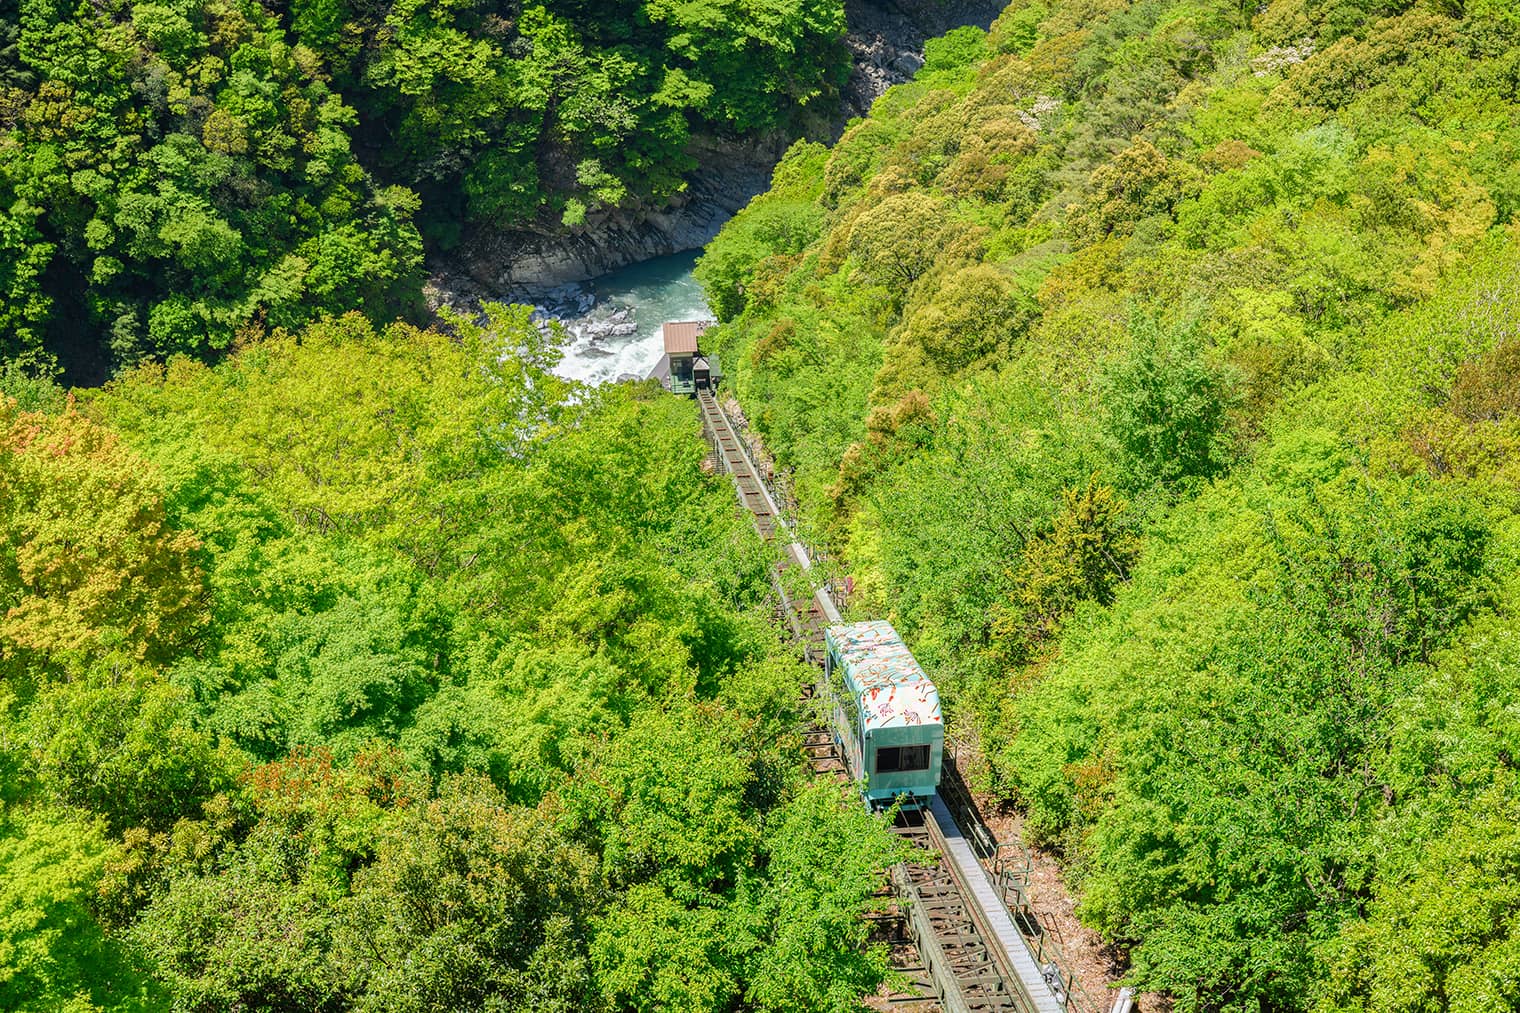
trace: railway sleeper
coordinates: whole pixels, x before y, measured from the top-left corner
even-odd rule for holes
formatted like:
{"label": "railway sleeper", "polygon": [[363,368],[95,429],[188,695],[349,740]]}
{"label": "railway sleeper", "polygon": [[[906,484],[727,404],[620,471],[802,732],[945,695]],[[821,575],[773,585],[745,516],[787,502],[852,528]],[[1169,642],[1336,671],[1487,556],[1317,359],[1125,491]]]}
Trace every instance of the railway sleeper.
{"label": "railway sleeper", "polygon": [[[992,1013],[1026,1013],[1003,977],[954,873],[940,864],[908,862],[892,874],[902,906],[895,918],[878,919],[878,926],[899,925],[912,940],[916,965],[927,991],[951,1009]],[[741,505],[751,513],[757,532],[769,542],[787,528],[774,511],[765,487],[738,436],[711,392],[701,391],[698,398],[704,423],[724,470],[731,474]],[[778,565],[772,579],[779,598],[778,618],[784,618],[809,661],[817,658],[823,623],[814,601],[791,601],[779,579],[790,561]],[[897,833],[916,847],[934,853],[941,837],[931,818],[921,811],[899,813]],[[817,772],[831,774],[847,784],[848,774],[827,740],[809,735],[804,750]]]}

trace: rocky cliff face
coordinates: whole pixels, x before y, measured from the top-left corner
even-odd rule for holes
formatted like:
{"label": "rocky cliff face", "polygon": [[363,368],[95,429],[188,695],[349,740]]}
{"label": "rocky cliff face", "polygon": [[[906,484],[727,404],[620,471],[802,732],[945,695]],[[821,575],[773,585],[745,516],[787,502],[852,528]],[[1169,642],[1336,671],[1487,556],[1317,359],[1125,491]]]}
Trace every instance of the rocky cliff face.
{"label": "rocky cliff face", "polygon": [[771,171],[786,149],[790,139],[777,134],[744,144],[705,142],[692,151],[700,166],[690,177],[687,190],[662,207],[627,209],[588,217],[586,225],[565,234],[547,235],[525,232],[483,230],[468,238],[459,252],[447,258],[431,280],[429,298],[433,303],[467,304],[481,298],[509,298],[542,304],[555,299],[567,284],[584,281],[639,261],[705,246],[729,218],[768,186]]}
{"label": "rocky cliff face", "polygon": [[[791,141],[787,136],[773,135],[741,144],[702,141],[693,152],[700,167],[691,175],[688,191],[663,207],[624,209],[589,220],[584,227],[559,235],[483,230],[468,238],[459,251],[437,261],[428,292],[430,303],[468,306],[485,297],[544,303],[570,283],[583,281],[642,260],[701,247],[713,238],[726,220],[768,185],[771,171]],[[852,117],[863,115],[888,86],[907,80],[922,65],[923,42],[960,25],[987,27],[1003,7],[995,0],[847,0],[848,44],[854,58],[854,70],[842,94],[837,115],[820,131],[832,140]]]}
{"label": "rocky cliff face", "polygon": [[987,29],[1006,5],[1007,0],[845,0],[848,29],[846,41],[855,62],[852,74],[842,93],[841,112],[835,136],[849,117],[865,116],[873,102],[890,86],[908,80],[923,64],[924,42],[966,24]]}

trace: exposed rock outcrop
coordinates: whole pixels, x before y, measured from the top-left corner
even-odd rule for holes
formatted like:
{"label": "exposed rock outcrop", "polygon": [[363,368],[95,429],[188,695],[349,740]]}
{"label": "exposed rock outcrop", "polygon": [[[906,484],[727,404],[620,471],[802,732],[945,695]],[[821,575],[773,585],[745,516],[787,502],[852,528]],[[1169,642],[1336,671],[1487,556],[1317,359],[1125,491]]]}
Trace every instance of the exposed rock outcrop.
{"label": "exposed rock outcrop", "polygon": [[865,116],[873,102],[892,85],[906,81],[923,66],[924,42],[963,25],[974,25],[986,29],[1006,5],[1006,0],[845,0],[848,29],[846,41],[855,62],[851,76],[841,94],[840,130],[849,117]]}
{"label": "exposed rock outcrop", "polygon": [[469,238],[458,253],[451,256],[431,288],[441,292],[478,289],[483,292],[542,304],[553,299],[552,291],[568,283],[587,280],[639,261],[705,246],[728,219],[768,186],[771,171],[789,144],[787,137],[777,135],[744,144],[705,142],[692,151],[700,166],[689,178],[688,189],[663,207],[624,209],[590,219],[585,226],[561,235],[482,230]]}

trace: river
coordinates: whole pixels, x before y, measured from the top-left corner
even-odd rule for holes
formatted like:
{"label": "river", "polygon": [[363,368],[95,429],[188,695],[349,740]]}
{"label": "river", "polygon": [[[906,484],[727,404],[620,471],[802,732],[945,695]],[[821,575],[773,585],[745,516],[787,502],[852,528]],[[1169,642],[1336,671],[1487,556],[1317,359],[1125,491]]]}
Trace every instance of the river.
{"label": "river", "polygon": [[[594,384],[647,375],[662,353],[660,325],[667,320],[709,319],[711,313],[691,272],[700,251],[689,251],[642,261],[585,282],[566,284],[523,300],[537,304],[544,315],[562,320],[572,334],[557,372],[568,378]],[[842,103],[837,126],[841,129],[850,115],[862,115],[889,85],[909,78],[921,64],[925,40],[967,23],[987,29],[1007,0],[898,0],[884,5],[873,0],[845,0],[850,30],[846,40],[854,58],[854,69]],[[753,187],[744,182],[738,204],[720,202],[724,218],[758,188],[764,189],[764,179]],[[688,207],[710,213],[703,226],[709,236],[717,228],[710,220],[711,207],[698,200]]]}
{"label": "river", "polygon": [[700,251],[690,251],[644,261],[602,276],[578,287],[570,301],[576,310],[562,307],[552,312],[563,321],[573,337],[565,347],[563,360],[555,372],[570,379],[596,384],[632,375],[643,379],[662,355],[661,324],[668,320],[709,319],[711,314],[700,286],[691,274]]}

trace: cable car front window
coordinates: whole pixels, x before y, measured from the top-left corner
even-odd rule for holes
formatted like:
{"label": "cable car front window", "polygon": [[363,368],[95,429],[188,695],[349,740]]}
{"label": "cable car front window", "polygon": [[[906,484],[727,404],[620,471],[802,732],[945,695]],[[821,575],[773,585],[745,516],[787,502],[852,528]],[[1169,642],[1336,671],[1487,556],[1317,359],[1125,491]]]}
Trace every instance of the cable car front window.
{"label": "cable car front window", "polygon": [[925,744],[896,747],[881,747],[876,750],[876,773],[895,773],[925,771],[929,769],[930,746]]}

